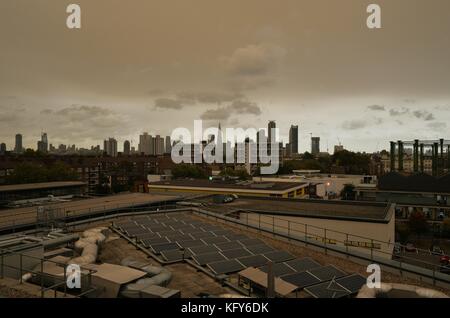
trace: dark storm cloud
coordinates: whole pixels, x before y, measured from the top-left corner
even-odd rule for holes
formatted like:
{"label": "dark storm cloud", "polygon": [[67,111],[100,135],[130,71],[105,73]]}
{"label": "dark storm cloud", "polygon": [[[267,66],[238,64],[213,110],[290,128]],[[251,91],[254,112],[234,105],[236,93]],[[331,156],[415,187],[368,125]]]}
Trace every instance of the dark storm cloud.
{"label": "dark storm cloud", "polygon": [[234,51],[230,57],[222,57],[220,60],[230,74],[238,76],[246,76],[253,77],[267,75],[277,67],[286,54],[286,50],[280,46],[269,44],[260,44],[256,45],[249,45],[245,47],[239,48]]}
{"label": "dark storm cloud", "polygon": [[367,107],[369,110],[376,111],[384,111],[386,110],[385,106],[377,105],[371,105]]}
{"label": "dark storm cloud", "polygon": [[258,116],[262,113],[260,108],[257,104],[253,102],[247,101],[237,100],[239,101],[234,101],[228,108],[230,111],[239,114],[249,114]]}
{"label": "dark storm cloud", "polygon": [[155,100],[154,104],[155,108],[165,109],[176,110],[181,110],[184,106],[183,102],[180,100],[169,98],[159,98]]}
{"label": "dark storm cloud", "polygon": [[414,111],[413,114],[416,118],[425,120],[426,121],[430,121],[435,119],[434,115],[431,113],[427,111]]}
{"label": "dark storm cloud", "polygon": [[256,103],[244,100],[239,100],[231,102],[231,104],[225,107],[219,107],[215,109],[209,109],[201,114],[200,118],[204,120],[225,120],[229,119],[233,115],[248,115],[259,116],[262,112],[260,108]]}
{"label": "dark storm cloud", "polygon": [[191,102],[197,102],[207,104],[220,104],[225,102],[229,102],[244,97],[241,93],[227,92],[216,92],[181,92],[177,94],[177,98],[184,101]]}
{"label": "dark storm cloud", "polygon": [[224,121],[230,118],[231,114],[231,112],[225,107],[220,107],[216,109],[208,109],[199,117],[203,120],[215,120]]}
{"label": "dark storm cloud", "polygon": [[54,112],[55,115],[64,117],[70,120],[81,120],[93,118],[97,118],[113,114],[111,110],[97,106],[77,105],[70,105],[72,106],[58,110]]}
{"label": "dark storm cloud", "polygon": [[368,126],[368,124],[366,121],[362,120],[348,120],[350,121],[346,121],[342,124],[342,128],[346,130],[356,130],[364,128]]}

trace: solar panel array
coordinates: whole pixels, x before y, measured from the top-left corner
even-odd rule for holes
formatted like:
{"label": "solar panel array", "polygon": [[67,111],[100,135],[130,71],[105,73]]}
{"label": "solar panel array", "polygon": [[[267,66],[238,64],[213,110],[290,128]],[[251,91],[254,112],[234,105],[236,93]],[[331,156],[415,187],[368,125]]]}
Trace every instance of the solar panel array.
{"label": "solar panel array", "polygon": [[191,259],[201,266],[205,266],[212,272],[217,275],[236,273],[248,267],[256,267],[264,272],[268,271],[267,263],[273,261],[272,269],[275,276],[304,290],[312,296],[319,298],[335,298],[347,296],[355,293],[364,285],[366,280],[363,276],[356,274],[349,275],[335,266],[329,265],[323,266],[312,259],[307,257],[300,259],[285,251],[275,249],[259,239],[247,236],[219,226],[194,219],[184,213],[170,213],[166,214],[140,216],[125,220],[115,222],[114,226],[127,236],[137,241],[157,255],[170,262],[174,262]]}

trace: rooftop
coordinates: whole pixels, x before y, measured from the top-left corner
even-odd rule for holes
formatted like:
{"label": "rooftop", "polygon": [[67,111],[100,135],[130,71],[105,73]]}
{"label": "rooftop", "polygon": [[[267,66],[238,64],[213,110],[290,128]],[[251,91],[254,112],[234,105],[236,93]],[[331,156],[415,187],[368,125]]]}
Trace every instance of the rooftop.
{"label": "rooftop", "polygon": [[30,190],[45,189],[56,188],[69,187],[73,187],[77,186],[79,187],[84,186],[87,184],[86,183],[78,181],[62,181],[58,182],[52,182],[36,183],[20,184],[8,185],[4,185],[0,186],[0,192],[23,191]]}
{"label": "rooftop", "polygon": [[[121,208],[137,206],[143,206],[149,204],[172,200],[180,197],[178,196],[163,194],[130,193],[126,194],[121,194],[96,198],[54,203],[45,207],[50,207],[56,211],[60,211],[69,216],[79,215]],[[10,225],[26,224],[36,222],[36,217],[38,206],[10,209],[1,210],[0,217],[0,228]]]}
{"label": "rooftop", "polygon": [[270,198],[241,197],[233,202],[225,204],[214,204],[211,197],[203,199],[199,200],[207,204],[207,210],[224,214],[241,211],[257,211],[263,213],[283,215],[312,217],[334,219],[350,219],[356,221],[372,221],[385,222],[390,220],[389,214],[390,203],[381,203],[346,201],[324,200],[300,199]]}
{"label": "rooftop", "polygon": [[406,176],[396,172],[392,172],[383,176],[379,179],[378,190],[396,191],[411,192],[444,193],[450,193],[450,174],[439,178],[437,178],[427,174],[421,173],[409,176]]}
{"label": "rooftop", "polygon": [[307,185],[307,183],[301,182],[285,182],[281,183],[277,182],[265,182],[243,181],[238,182],[234,181],[229,181],[215,180],[211,181],[207,180],[172,180],[168,181],[161,181],[148,183],[150,187],[155,187],[159,186],[168,187],[166,186],[173,187],[198,188],[204,188],[237,189],[241,190],[280,191],[286,191],[297,187],[301,187]]}

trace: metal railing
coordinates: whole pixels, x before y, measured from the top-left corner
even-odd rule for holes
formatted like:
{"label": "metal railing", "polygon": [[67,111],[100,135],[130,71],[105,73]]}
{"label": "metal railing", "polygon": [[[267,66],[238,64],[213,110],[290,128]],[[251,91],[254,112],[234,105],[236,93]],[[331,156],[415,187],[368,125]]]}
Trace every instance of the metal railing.
{"label": "metal railing", "polygon": [[[46,291],[54,291],[54,297],[56,298],[59,290],[63,293],[63,297],[67,297],[67,268],[68,264],[54,261],[43,258],[25,254],[7,249],[0,249],[0,279],[8,277],[7,273],[8,269],[17,274],[11,276],[19,276],[19,283],[24,284],[23,277],[26,274],[31,274],[34,282],[38,282],[37,284],[40,288],[40,297],[44,299]],[[96,270],[91,269],[80,266],[81,272],[81,280],[89,284],[76,294],[70,294],[73,296],[80,297],[88,294],[94,291],[96,289],[91,285],[92,281],[92,274],[96,273]],[[46,273],[44,269],[46,263],[50,263],[62,268],[63,273],[63,277]],[[35,264],[33,269],[24,268],[24,263],[28,260]],[[12,257],[18,257],[18,266],[12,265],[15,262],[7,260]],[[46,284],[46,279],[56,283],[50,284]]]}
{"label": "metal railing", "polygon": [[[434,285],[438,281],[444,282],[450,284],[450,275],[441,272],[443,266],[413,257],[408,255],[398,254],[388,251],[395,246],[399,246],[402,251],[406,250],[406,246],[393,242],[388,242],[358,235],[333,230],[325,228],[290,220],[282,219],[271,215],[268,219],[272,221],[266,221],[259,213],[257,218],[252,220],[248,218],[249,212],[241,211],[247,215],[243,220],[238,216],[230,217],[195,208],[195,213],[205,216],[219,222],[229,223],[248,229],[252,229],[260,233],[268,234],[272,236],[302,243],[306,246],[310,245],[322,249],[326,255],[330,251],[332,251],[350,257],[354,257],[365,261],[374,262],[402,271],[411,273],[432,279]],[[364,247],[351,245],[352,239],[357,239],[357,242],[368,242]],[[416,255],[430,255],[430,251],[420,249],[416,249]],[[386,245],[385,249],[378,248],[377,244]],[[339,239],[335,237],[339,235],[346,239]],[[284,222],[280,224],[280,220]],[[365,248],[366,252],[362,252]]]}

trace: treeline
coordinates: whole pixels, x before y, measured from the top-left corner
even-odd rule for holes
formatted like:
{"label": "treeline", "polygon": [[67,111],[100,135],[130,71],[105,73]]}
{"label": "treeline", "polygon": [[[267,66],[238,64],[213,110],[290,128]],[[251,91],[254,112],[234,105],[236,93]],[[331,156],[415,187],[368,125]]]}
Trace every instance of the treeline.
{"label": "treeline", "polygon": [[314,156],[307,152],[305,152],[300,160],[293,160],[285,161],[279,170],[279,174],[287,174],[292,173],[292,170],[319,170],[324,173],[331,173],[334,168],[340,168],[347,174],[366,174],[370,173],[370,165],[371,159],[369,154],[352,152],[344,150],[329,156],[323,156],[316,159]]}
{"label": "treeline", "polygon": [[49,165],[43,165],[28,163],[22,163],[16,166],[11,174],[6,177],[6,184],[12,184],[37,183],[43,182],[64,181],[69,181],[78,180],[79,178],[78,174],[65,164],[59,162]]}

